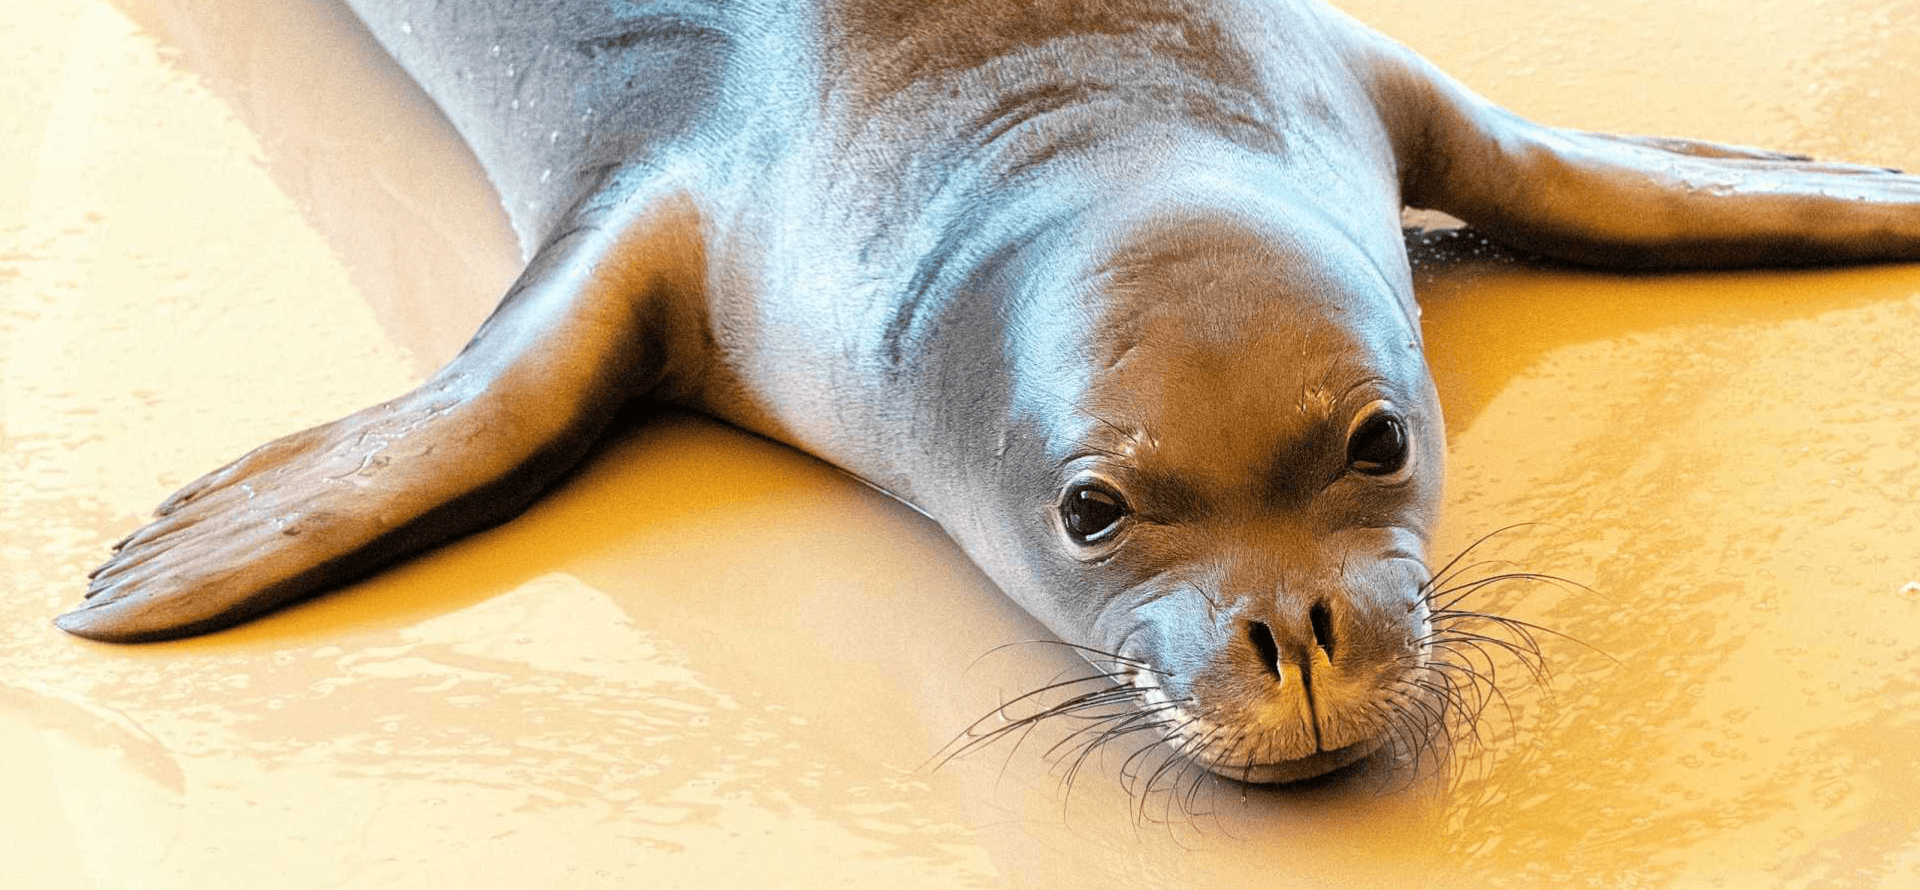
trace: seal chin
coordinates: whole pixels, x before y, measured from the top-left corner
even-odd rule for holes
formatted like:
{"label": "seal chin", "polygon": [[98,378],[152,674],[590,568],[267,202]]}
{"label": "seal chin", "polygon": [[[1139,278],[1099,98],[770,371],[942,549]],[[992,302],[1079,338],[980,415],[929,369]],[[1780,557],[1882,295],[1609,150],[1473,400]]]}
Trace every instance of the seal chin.
{"label": "seal chin", "polygon": [[1381,749],[1386,742],[1382,735],[1368,735],[1340,746],[1294,757],[1266,760],[1257,759],[1262,755],[1274,757],[1281,745],[1220,744],[1215,741],[1223,737],[1244,737],[1250,733],[1243,723],[1238,730],[1230,730],[1215,719],[1204,717],[1175,703],[1175,699],[1146,672],[1142,671],[1128,681],[1143,692],[1143,706],[1166,714],[1181,727],[1166,737],[1166,743],[1199,766],[1221,777],[1254,784],[1275,784],[1302,781],[1321,776],[1352,764]]}
{"label": "seal chin", "polygon": [[1318,752],[1304,757],[1270,763],[1222,762],[1209,758],[1211,752],[1200,753],[1195,759],[1208,770],[1223,777],[1254,784],[1278,784],[1302,781],[1318,777],[1352,764],[1377,751],[1383,743],[1378,739],[1370,739],[1331,750]]}

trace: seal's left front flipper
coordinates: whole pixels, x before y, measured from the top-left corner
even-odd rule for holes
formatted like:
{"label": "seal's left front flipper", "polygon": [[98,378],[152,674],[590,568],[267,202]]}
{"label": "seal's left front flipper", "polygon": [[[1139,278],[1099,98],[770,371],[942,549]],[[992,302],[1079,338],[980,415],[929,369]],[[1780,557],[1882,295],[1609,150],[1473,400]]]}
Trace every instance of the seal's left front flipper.
{"label": "seal's left front flipper", "polygon": [[1632,268],[1723,268],[1920,259],[1920,178],[1879,167],[1813,162],[1802,156],[1680,139],[1607,135],[1550,127],[1524,120],[1482,99],[1403,48],[1384,44],[1369,69],[1374,98],[1393,135],[1405,203],[1456,215],[1497,240],[1546,256],[1587,265]]}

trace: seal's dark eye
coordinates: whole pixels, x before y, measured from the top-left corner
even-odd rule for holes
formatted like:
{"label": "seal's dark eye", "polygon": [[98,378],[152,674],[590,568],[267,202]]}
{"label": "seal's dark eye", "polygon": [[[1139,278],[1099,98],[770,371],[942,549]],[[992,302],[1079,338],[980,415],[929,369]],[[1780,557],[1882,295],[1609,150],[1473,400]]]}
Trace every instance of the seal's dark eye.
{"label": "seal's dark eye", "polygon": [[1070,488],[1060,507],[1060,514],[1064,528],[1076,543],[1087,544],[1098,540],[1118,525],[1128,512],[1125,502],[1118,494],[1098,485],[1082,483]]}
{"label": "seal's dark eye", "polygon": [[1380,409],[1373,412],[1356,426],[1349,439],[1347,453],[1348,464],[1353,470],[1370,475],[1389,475],[1398,471],[1407,461],[1409,443],[1404,424],[1390,409]]}

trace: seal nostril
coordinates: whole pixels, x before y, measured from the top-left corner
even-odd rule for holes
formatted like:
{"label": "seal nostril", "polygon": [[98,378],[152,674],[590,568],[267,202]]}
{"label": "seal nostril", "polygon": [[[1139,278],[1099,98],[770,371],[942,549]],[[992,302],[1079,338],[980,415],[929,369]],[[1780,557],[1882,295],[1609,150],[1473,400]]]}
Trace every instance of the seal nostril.
{"label": "seal nostril", "polygon": [[1334,639],[1330,611],[1324,603],[1315,603],[1310,610],[1309,616],[1316,645],[1325,651],[1330,659],[1334,651]]}
{"label": "seal nostril", "polygon": [[1278,662],[1279,656],[1277,644],[1270,629],[1265,623],[1252,620],[1249,624],[1249,637],[1263,665],[1276,680],[1281,678]]}

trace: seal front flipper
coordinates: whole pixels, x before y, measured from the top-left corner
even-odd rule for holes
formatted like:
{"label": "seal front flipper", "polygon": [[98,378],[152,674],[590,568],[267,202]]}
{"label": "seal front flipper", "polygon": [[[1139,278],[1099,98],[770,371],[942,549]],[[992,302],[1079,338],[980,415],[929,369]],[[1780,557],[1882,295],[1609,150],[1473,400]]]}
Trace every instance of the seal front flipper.
{"label": "seal front flipper", "polygon": [[689,201],[663,197],[618,222],[577,223],[547,244],[462,353],[412,392],[344,418],[278,439],[187,486],[160,506],[155,520],[123,541],[112,558],[93,573],[87,603],[55,620],[59,627],[81,636],[118,643],[165,639],[215,630],[352,581],[414,553],[511,518],[576,463],[628,399],[657,392],[670,374],[672,329],[679,326],[699,255]]}
{"label": "seal front flipper", "polygon": [[1879,167],[1811,162],[1803,156],[1689,140],[1591,133],[1538,125],[1488,103],[1404,48],[1385,44],[1369,67],[1375,100],[1393,135],[1407,205],[1446,211],[1498,240],[1528,251],[1584,265],[1651,269],[1720,268],[1920,259],[1920,178]]}

